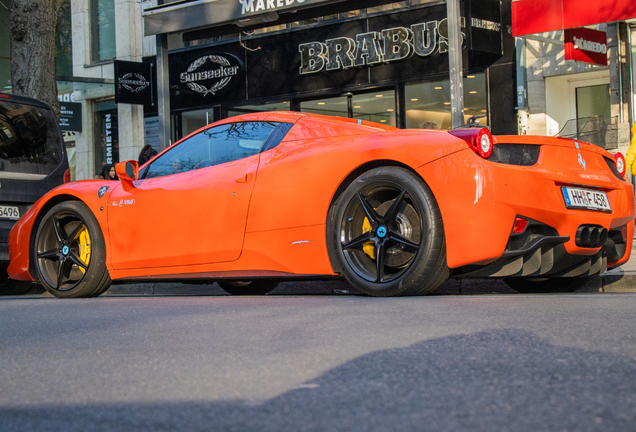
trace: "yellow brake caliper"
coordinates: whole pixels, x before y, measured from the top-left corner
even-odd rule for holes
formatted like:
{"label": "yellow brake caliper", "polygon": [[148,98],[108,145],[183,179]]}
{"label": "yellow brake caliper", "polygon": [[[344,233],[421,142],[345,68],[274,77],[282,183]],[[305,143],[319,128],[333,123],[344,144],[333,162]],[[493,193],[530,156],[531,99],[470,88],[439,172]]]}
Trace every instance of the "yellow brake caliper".
{"label": "yellow brake caliper", "polygon": [[[75,239],[79,241],[79,259],[87,265],[88,265],[90,261],[91,249],[91,243],[89,233],[85,225],[77,235]],[[80,267],[78,267],[84,274],[86,270]]]}
{"label": "yellow brake caliper", "polygon": [[[364,253],[366,253],[371,259],[375,259],[375,252],[374,243],[375,242],[372,241],[364,243],[363,248]],[[366,233],[372,230],[372,227],[368,219],[368,218],[365,217],[362,228],[363,229],[363,233]]]}

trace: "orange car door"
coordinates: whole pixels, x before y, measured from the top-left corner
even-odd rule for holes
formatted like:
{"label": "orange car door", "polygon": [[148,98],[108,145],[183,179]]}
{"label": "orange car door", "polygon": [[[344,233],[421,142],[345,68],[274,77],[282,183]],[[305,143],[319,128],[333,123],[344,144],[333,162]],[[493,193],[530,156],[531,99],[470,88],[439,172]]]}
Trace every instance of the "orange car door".
{"label": "orange car door", "polygon": [[150,268],[225,262],[238,259],[241,253],[249,204],[261,150],[277,124],[268,122],[243,122],[222,125],[207,129],[189,137],[161,155],[142,171],[133,188],[118,187],[112,194],[108,204],[108,215],[111,249],[111,265],[116,269]]}

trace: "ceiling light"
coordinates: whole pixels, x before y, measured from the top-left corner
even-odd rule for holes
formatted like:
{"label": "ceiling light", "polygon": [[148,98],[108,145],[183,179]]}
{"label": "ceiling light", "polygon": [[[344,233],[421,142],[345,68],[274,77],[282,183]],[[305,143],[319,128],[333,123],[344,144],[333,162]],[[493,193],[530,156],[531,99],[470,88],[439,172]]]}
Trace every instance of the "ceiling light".
{"label": "ceiling light", "polygon": [[377,95],[374,96],[378,98],[380,98],[384,96],[381,94]]}
{"label": "ceiling light", "polygon": [[395,110],[391,109],[387,109],[387,112],[392,112]]}
{"label": "ceiling light", "polygon": [[361,108],[361,106],[357,105],[359,106],[353,106],[353,108]]}
{"label": "ceiling light", "polygon": [[385,120],[379,120],[383,123],[384,123],[387,121]]}
{"label": "ceiling light", "polygon": [[468,75],[468,76],[465,77],[467,78],[474,78],[476,77],[472,75]]}
{"label": "ceiling light", "polygon": [[478,92],[476,91],[470,91],[470,94],[475,94]]}
{"label": "ceiling light", "polygon": [[417,101],[420,99],[414,98],[412,99],[410,100],[412,101]]}
{"label": "ceiling light", "polygon": [[435,87],[435,89],[436,89],[439,90],[437,89],[442,89],[442,87]]}
{"label": "ceiling light", "polygon": [[483,109],[480,111],[485,113],[488,111],[485,109]]}
{"label": "ceiling light", "polygon": [[325,105],[325,102],[318,102],[318,105]]}
{"label": "ceiling light", "polygon": [[444,105],[449,105],[452,103],[448,102],[444,102]]}

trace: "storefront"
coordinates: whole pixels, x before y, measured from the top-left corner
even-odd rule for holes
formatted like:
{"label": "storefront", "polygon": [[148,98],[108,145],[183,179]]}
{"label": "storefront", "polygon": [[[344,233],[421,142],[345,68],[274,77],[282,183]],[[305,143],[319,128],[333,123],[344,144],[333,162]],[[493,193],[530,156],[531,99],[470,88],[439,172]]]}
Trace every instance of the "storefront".
{"label": "storefront", "polygon": [[[169,51],[170,108],[172,116],[172,141],[214,121],[246,112],[290,110],[363,119],[403,128],[451,129],[451,93],[449,75],[447,10],[445,1],[416,1],[351,11],[333,16],[298,22],[253,34],[241,33],[240,38],[225,40],[202,40],[203,32],[183,33],[184,44],[191,46]],[[478,115],[482,124],[490,125],[495,134],[516,133],[514,79],[515,67],[513,39],[510,34],[510,1],[489,0],[485,1],[462,2],[464,119]],[[146,108],[146,117],[155,116],[157,112]]]}

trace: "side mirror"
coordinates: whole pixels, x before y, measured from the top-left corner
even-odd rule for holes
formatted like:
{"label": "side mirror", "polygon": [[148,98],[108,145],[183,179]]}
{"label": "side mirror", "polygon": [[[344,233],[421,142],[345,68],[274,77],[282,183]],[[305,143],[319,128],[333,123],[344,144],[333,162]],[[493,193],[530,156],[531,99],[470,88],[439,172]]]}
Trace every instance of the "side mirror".
{"label": "side mirror", "polygon": [[118,163],[115,167],[116,172],[120,180],[124,186],[128,186],[132,187],[132,181],[138,180],[139,174],[139,169],[138,162],[134,160],[127,161]]}

